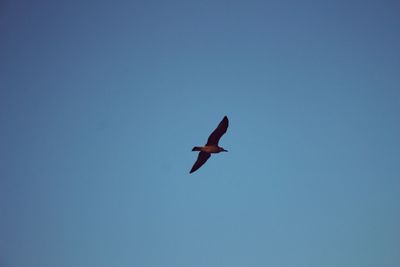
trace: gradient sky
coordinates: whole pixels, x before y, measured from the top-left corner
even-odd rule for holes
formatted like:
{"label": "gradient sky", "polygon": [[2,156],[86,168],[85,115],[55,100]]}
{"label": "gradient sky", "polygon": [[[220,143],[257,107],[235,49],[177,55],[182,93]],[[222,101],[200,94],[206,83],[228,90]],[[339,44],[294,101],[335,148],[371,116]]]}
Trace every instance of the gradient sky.
{"label": "gradient sky", "polygon": [[[285,267],[399,267],[400,261],[400,3],[388,0],[340,1],[68,1],[0,0],[0,267],[131,267],[264,266]],[[194,145],[202,145],[225,114],[230,118],[230,127],[220,144],[230,152],[213,156],[201,169],[189,176],[189,171],[197,156],[191,149]]]}

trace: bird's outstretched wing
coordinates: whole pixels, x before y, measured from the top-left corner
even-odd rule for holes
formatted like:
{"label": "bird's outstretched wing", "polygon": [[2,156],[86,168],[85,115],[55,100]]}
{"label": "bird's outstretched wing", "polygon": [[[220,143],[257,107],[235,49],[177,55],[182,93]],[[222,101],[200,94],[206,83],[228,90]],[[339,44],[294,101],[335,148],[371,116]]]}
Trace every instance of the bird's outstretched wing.
{"label": "bird's outstretched wing", "polygon": [[206,145],[209,146],[217,146],[220,138],[222,137],[222,135],[226,133],[228,126],[229,122],[227,116],[224,116],[224,117],[217,127],[212,133],[209,137]]}
{"label": "bird's outstretched wing", "polygon": [[205,152],[201,151],[200,153],[199,151],[198,157],[192,168],[190,172],[191,173],[195,171],[201,167],[208,159],[211,156],[210,153]]}

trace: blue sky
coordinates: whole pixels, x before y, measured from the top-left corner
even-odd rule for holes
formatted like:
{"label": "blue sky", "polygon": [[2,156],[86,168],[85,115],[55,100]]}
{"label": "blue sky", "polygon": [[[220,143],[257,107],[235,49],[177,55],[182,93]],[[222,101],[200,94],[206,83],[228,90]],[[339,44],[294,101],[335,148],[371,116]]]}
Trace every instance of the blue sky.
{"label": "blue sky", "polygon": [[[396,267],[400,265],[400,119],[400,5],[394,1],[164,1],[0,1],[0,267],[97,266],[251,266],[304,267],[373,266]],[[230,152],[213,156],[201,169],[189,176],[189,171],[197,156],[191,149],[194,145],[202,145],[225,114],[230,118],[230,127],[220,144]]]}

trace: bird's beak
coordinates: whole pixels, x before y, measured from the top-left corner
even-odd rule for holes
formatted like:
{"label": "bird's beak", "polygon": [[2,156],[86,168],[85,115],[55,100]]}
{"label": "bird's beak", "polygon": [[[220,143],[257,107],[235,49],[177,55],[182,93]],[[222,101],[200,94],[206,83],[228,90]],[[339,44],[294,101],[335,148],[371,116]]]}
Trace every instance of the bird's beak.
{"label": "bird's beak", "polygon": [[223,152],[227,152],[229,151],[224,149]]}

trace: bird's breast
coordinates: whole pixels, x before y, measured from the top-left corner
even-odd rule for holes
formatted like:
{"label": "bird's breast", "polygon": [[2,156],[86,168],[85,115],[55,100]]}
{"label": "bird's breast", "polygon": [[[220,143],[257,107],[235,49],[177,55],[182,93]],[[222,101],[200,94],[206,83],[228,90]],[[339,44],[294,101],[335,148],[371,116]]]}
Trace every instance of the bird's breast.
{"label": "bird's breast", "polygon": [[202,147],[201,151],[209,153],[216,153],[220,152],[217,146],[205,146],[203,147]]}

